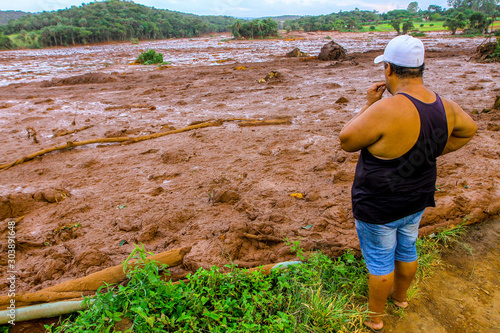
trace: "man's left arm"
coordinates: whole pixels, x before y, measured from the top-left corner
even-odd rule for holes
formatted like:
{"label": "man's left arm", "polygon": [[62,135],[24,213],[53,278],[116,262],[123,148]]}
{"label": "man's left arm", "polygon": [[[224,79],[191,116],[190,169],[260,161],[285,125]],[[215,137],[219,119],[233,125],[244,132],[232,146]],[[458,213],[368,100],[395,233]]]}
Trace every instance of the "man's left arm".
{"label": "man's left arm", "polygon": [[371,145],[380,139],[382,135],[379,124],[383,123],[380,112],[383,108],[381,103],[375,103],[380,100],[385,89],[385,82],[380,82],[372,85],[367,92],[367,103],[356,116],[347,123],[342,130],[339,136],[342,149],[349,152],[354,152]]}

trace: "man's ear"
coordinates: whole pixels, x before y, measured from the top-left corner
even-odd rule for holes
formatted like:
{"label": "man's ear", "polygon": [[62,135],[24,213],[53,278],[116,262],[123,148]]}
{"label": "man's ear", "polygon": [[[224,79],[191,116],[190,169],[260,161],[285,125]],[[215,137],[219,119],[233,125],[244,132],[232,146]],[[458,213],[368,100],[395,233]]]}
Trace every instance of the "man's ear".
{"label": "man's ear", "polygon": [[387,63],[386,67],[385,65],[385,73],[387,77],[391,76],[393,73],[393,71],[390,63]]}

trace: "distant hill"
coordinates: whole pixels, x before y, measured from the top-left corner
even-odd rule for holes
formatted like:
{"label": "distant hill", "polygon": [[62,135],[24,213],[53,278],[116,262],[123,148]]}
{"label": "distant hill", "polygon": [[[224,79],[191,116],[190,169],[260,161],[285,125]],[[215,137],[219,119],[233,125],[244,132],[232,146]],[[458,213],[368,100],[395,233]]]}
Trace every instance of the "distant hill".
{"label": "distant hill", "polygon": [[269,17],[276,21],[294,20],[297,19],[304,17],[304,15],[281,15],[283,16],[279,16]]}
{"label": "distant hill", "polygon": [[0,10],[0,25],[2,25],[7,24],[10,20],[17,19],[18,19],[28,14],[27,12],[19,11],[12,11],[14,10],[4,11]]}
{"label": "distant hill", "polygon": [[113,0],[94,2],[56,11],[29,14],[0,27],[0,33],[7,35],[23,33],[15,38],[22,38],[17,43],[26,47],[60,46],[100,42],[117,41],[124,41],[134,39],[159,39],[185,37],[195,37],[203,34],[229,31],[229,27],[236,19],[226,16],[200,16],[144,6],[131,1]]}

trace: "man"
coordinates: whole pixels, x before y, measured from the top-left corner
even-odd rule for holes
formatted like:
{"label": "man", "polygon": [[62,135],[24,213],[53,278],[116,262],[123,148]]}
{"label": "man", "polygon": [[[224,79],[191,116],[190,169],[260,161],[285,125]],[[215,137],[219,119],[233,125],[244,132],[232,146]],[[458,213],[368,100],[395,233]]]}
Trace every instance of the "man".
{"label": "man", "polygon": [[[368,90],[366,104],[352,120],[346,124],[340,134],[341,147],[348,152],[361,151],[352,188],[352,204],[360,246],[369,271],[369,310],[372,314],[364,324],[373,331],[382,332],[384,324],[381,318],[389,294],[395,305],[404,308],[408,306],[407,291],[414,277],[417,267],[416,241],[420,219],[425,208],[435,206],[434,197],[436,178],[436,157],[457,150],[471,140],[477,130],[476,124],[455,102],[440,97],[423,84],[424,58],[424,47],[422,41],[407,35],[395,37],[389,42],[383,54],[375,59],[375,63],[384,62],[385,82],[374,83]],[[389,98],[381,99],[386,88],[393,96]]]}

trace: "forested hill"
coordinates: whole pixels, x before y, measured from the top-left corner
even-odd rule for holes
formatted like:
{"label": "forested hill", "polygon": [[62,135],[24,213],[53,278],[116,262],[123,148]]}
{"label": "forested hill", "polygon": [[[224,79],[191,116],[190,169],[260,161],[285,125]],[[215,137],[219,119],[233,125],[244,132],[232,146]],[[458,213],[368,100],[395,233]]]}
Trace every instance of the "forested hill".
{"label": "forested hill", "polygon": [[235,19],[227,16],[199,16],[149,7],[129,1],[109,0],[102,2],[94,2],[56,11],[29,14],[0,27],[0,32],[6,35],[20,34],[27,45],[35,43],[38,47],[61,45],[70,45],[80,43],[88,43],[130,40],[134,38],[141,39],[158,39],[182,37],[194,37],[206,33],[227,31]]}
{"label": "forested hill", "polygon": [[12,11],[14,10],[4,11],[0,10],[0,25],[2,25],[7,24],[10,20],[17,19],[28,14],[28,13],[21,11]]}

